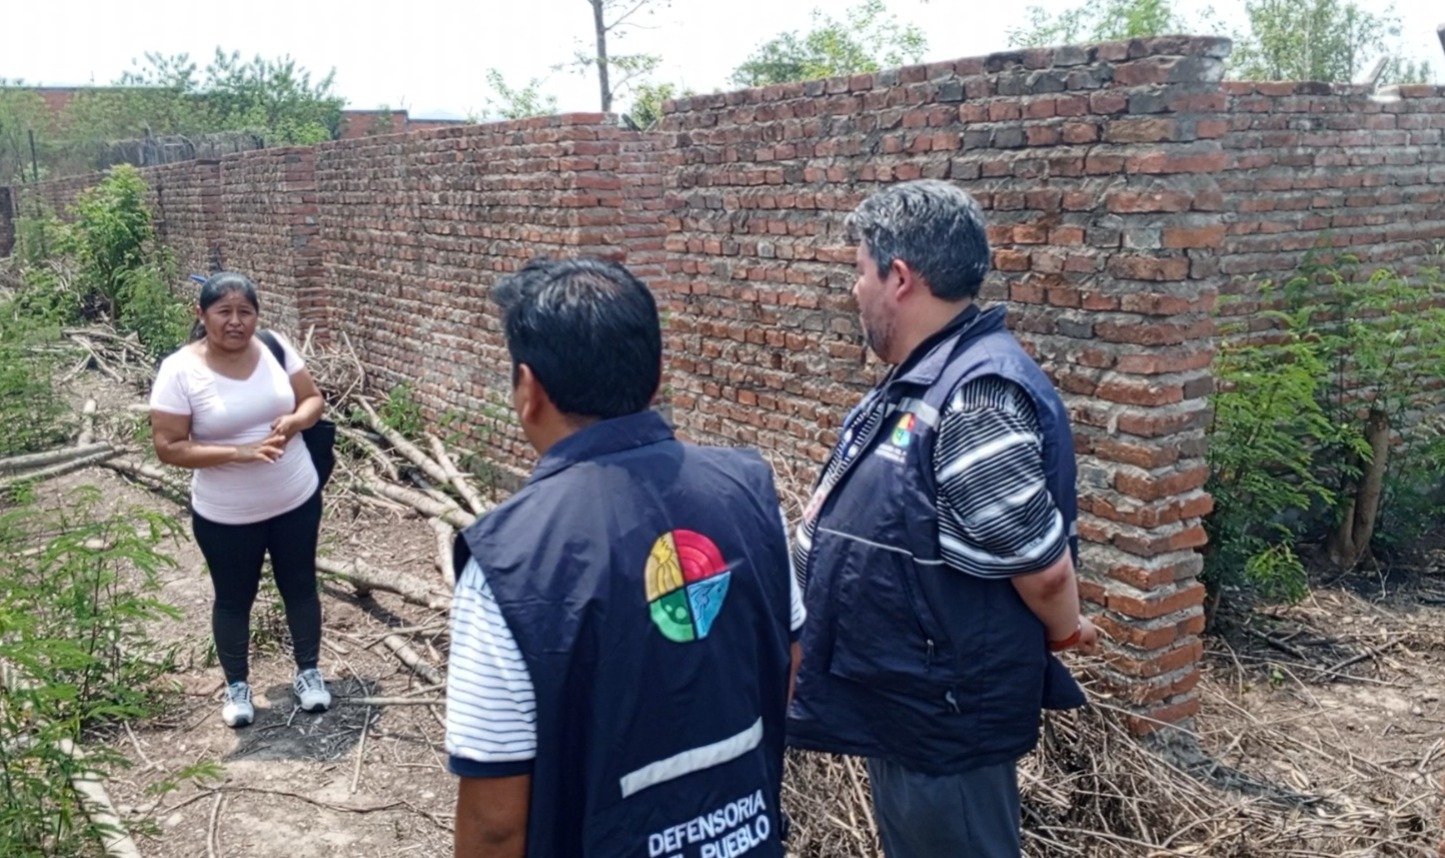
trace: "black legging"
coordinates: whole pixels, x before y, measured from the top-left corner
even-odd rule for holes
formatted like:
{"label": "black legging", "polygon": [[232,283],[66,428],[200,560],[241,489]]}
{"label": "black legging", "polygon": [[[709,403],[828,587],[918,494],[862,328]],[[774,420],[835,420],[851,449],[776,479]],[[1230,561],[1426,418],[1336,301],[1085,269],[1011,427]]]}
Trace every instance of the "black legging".
{"label": "black legging", "polygon": [[292,511],[256,523],[237,525],[214,523],[192,512],[193,532],[209,569],[215,593],[212,623],[218,658],[228,683],[247,680],[251,608],[258,591],[264,554],[270,552],[276,583],[282,597],[298,671],[318,666],[322,614],[316,586],[315,559],[321,513],[321,494],[319,489],[307,502]]}

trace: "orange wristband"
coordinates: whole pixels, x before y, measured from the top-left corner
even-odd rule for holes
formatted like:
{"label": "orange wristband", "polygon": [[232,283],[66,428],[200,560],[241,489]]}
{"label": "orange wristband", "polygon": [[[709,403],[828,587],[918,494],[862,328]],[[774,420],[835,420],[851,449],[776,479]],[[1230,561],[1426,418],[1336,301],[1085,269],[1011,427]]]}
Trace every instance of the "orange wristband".
{"label": "orange wristband", "polygon": [[1053,641],[1049,641],[1048,645],[1050,652],[1060,652],[1071,648],[1078,644],[1080,640],[1082,631],[1082,623],[1070,635],[1061,640]]}

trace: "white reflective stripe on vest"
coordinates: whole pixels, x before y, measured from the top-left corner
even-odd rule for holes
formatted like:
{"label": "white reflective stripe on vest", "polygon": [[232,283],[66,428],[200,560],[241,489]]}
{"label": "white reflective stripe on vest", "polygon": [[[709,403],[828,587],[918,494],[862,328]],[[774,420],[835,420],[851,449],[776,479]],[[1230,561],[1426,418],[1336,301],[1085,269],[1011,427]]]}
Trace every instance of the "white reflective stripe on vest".
{"label": "white reflective stripe on vest", "polygon": [[763,721],[761,717],[748,729],[720,741],[681,752],[665,759],[650,764],[625,775],[620,780],[622,797],[626,798],[649,787],[737,759],[760,745],[763,735]]}

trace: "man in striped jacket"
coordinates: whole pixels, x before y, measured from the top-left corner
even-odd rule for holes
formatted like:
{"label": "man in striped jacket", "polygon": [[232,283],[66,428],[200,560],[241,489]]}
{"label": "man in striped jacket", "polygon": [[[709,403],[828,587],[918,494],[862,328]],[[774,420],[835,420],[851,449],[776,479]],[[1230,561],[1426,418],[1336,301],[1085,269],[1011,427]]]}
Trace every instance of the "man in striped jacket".
{"label": "man in striped jacket", "polygon": [[1081,614],[1075,578],[1075,468],[1068,416],[1054,388],[1005,327],[1003,307],[981,310],[974,302],[990,262],[983,214],[969,194],[946,182],[927,180],[894,185],[862,202],[847,223],[857,246],[855,296],[868,346],[895,369],[849,413],[796,533],[794,564],[804,579],[808,622],[802,634],[803,662],[788,720],[789,742],[799,747],[867,757],[879,824],[888,858],[1018,856],[1019,804],[1014,763],[1036,745],[1041,709],[1082,705],[1082,692],[1050,652],[1095,646],[1097,631]]}

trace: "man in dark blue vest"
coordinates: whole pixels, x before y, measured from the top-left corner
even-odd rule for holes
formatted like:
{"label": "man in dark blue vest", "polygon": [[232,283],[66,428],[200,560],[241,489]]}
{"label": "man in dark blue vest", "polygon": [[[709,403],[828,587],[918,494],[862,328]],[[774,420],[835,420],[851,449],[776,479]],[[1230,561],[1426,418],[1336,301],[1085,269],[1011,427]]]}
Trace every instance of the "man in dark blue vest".
{"label": "man in dark blue vest", "polygon": [[894,369],[848,415],[795,535],[795,564],[804,580],[808,622],[802,637],[803,661],[788,719],[789,741],[799,747],[867,757],[879,825],[888,858],[1018,856],[1020,818],[1015,763],[1036,745],[1041,709],[1081,706],[1084,695],[1050,651],[1095,648],[1098,632],[1081,614],[1075,577],[1075,462],[1067,413],[1048,379],[1005,328],[1003,308],[982,310],[973,303],[990,262],[984,219],[975,200],[950,183],[929,180],[893,185],[866,200],[848,217],[849,237],[857,243],[855,297],[869,348]]}
{"label": "man in dark blue vest", "polygon": [[533,262],[494,288],[514,372],[512,400],[522,431],[541,457],[525,487],[463,532],[456,545],[457,569],[447,695],[449,768],[460,777],[455,840],[456,856],[700,858],[782,857],[779,799],[793,633],[803,617],[771,470],[755,452],[692,446],[678,442],[663,418],[648,409],[661,380],[661,336],[656,305],[648,289],[620,265],[593,259]]}

